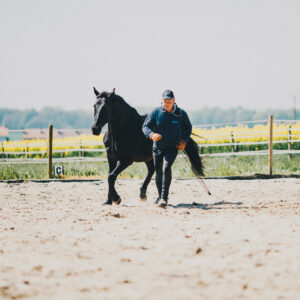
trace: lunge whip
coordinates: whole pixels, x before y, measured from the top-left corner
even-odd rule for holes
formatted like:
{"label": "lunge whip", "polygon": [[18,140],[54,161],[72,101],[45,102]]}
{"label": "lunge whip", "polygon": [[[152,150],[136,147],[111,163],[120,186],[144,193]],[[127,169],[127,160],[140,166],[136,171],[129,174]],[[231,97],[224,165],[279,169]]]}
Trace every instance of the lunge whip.
{"label": "lunge whip", "polygon": [[[195,174],[197,177],[200,183],[204,189],[208,194],[209,195],[211,195],[211,193],[206,185],[204,181],[199,175]],[[191,169],[192,169],[186,157],[186,155],[185,150],[182,151],[183,155],[183,156],[186,162]]]}
{"label": "lunge whip", "polygon": [[191,135],[193,135],[203,139],[208,140],[208,139],[199,135],[192,132]]}

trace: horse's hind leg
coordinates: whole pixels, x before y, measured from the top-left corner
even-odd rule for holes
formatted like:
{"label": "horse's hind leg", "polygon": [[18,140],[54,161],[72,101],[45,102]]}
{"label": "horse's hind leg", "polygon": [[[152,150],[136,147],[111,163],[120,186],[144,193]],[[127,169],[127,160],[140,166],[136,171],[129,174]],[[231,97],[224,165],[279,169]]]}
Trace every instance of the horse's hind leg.
{"label": "horse's hind leg", "polygon": [[152,160],[145,162],[147,166],[148,172],[148,173],[140,189],[140,198],[141,200],[145,200],[147,199],[146,190],[147,192],[147,187],[153,175],[155,170],[153,160]]}
{"label": "horse's hind leg", "polygon": [[132,164],[132,160],[127,159],[125,160],[121,160],[118,164],[116,168],[111,172],[110,173],[108,177],[109,189],[109,196],[113,203],[114,202],[116,204],[120,204],[121,200],[120,196],[117,193],[114,186],[118,175],[130,165]]}

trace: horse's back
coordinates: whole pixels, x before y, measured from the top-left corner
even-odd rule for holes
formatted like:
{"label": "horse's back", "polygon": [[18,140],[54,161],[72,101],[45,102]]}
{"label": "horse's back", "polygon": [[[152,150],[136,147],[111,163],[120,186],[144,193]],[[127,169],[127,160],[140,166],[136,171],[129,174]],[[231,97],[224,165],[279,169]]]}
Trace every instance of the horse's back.
{"label": "horse's back", "polygon": [[142,131],[142,127],[144,122],[148,115],[146,114],[144,115],[139,115],[139,120],[138,133],[136,143],[134,148],[133,159],[134,162],[144,162],[152,159],[152,148],[153,142],[145,136],[143,132]]}

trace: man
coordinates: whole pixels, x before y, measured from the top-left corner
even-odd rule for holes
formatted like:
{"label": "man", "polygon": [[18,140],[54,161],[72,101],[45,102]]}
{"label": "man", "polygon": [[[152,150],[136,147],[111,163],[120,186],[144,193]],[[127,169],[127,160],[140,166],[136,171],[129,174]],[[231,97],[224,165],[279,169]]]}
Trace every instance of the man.
{"label": "man", "polygon": [[177,156],[178,150],[184,150],[185,147],[190,137],[192,130],[192,125],[185,111],[176,106],[174,94],[171,90],[165,90],[162,95],[163,101],[161,107],[157,107],[149,114],[144,123],[142,129],[145,136],[153,140],[153,156],[156,173],[156,184],[159,196],[155,203],[161,207],[165,208],[168,202],[169,187],[170,187],[172,176],[171,168]]}

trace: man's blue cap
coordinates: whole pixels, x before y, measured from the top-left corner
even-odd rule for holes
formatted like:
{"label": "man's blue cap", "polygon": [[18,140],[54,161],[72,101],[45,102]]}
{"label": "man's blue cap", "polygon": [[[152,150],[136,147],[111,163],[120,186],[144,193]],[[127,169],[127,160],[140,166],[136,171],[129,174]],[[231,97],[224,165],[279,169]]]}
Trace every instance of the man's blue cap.
{"label": "man's blue cap", "polygon": [[173,99],[174,97],[174,95],[172,91],[170,90],[165,90],[162,95],[162,98],[165,99]]}

